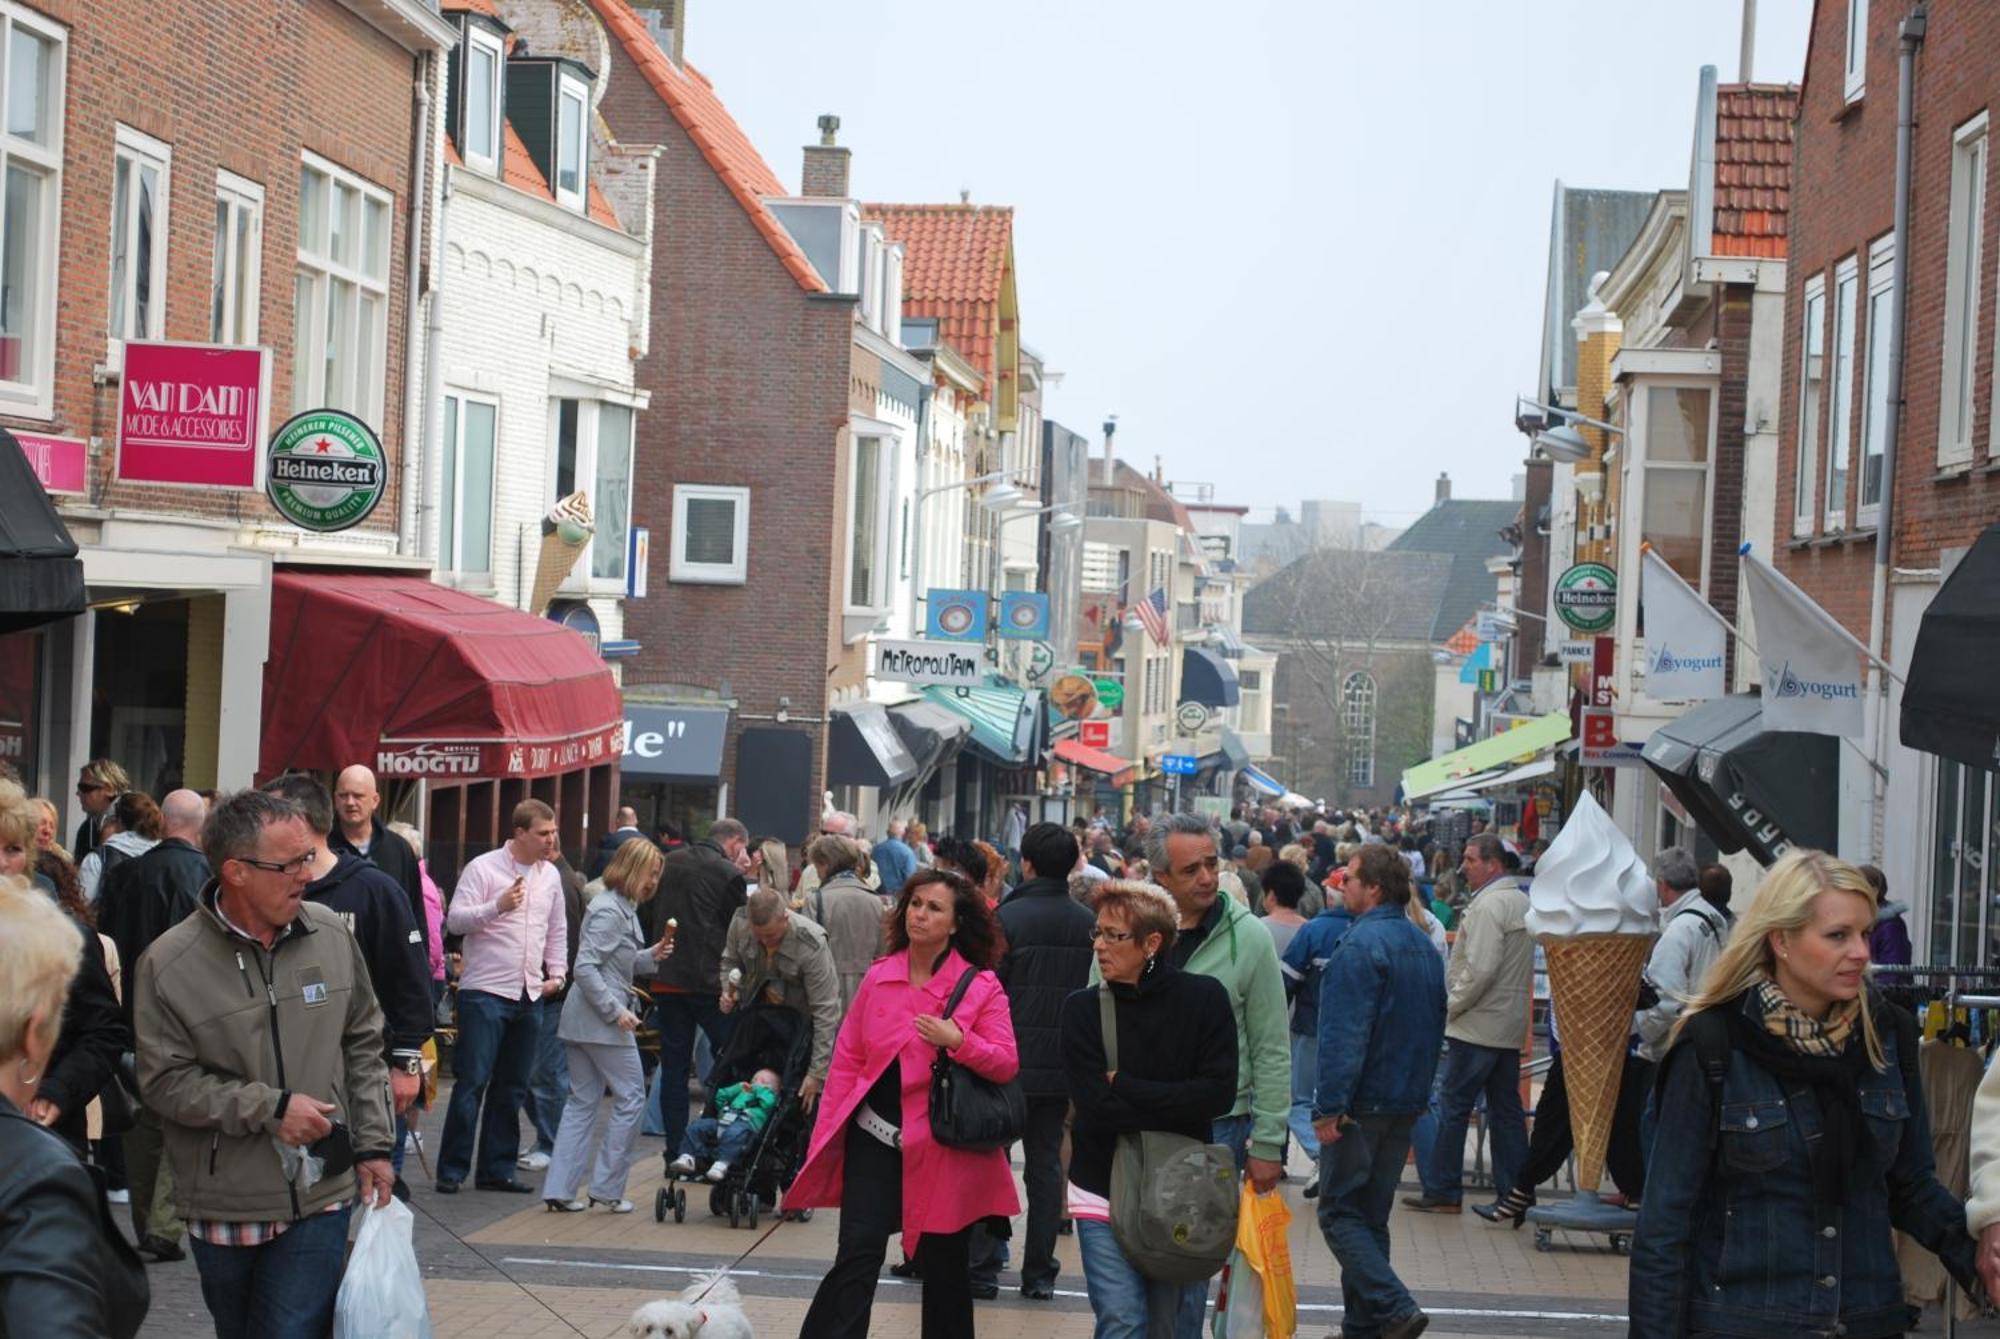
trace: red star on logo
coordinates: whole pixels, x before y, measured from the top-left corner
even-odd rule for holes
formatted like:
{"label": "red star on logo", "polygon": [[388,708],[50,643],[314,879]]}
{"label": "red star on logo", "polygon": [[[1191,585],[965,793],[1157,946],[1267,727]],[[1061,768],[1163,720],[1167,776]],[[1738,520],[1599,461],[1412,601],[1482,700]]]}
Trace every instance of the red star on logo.
{"label": "red star on logo", "polygon": [[327,454],[331,452],[332,444],[328,440],[322,437],[314,443],[315,449],[318,454]]}

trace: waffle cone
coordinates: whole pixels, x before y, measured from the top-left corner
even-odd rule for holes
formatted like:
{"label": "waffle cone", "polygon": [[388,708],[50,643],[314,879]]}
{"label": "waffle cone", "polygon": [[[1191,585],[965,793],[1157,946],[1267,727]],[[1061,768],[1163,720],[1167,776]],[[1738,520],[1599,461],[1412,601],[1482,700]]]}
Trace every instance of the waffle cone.
{"label": "waffle cone", "polygon": [[543,536],[532,589],[532,594],[528,612],[538,616],[546,613],[558,589],[570,574],[579,556],[588,545],[589,538],[573,543],[564,540],[559,533],[551,532]]}
{"label": "waffle cone", "polygon": [[1599,1189],[1641,977],[1654,941],[1654,935],[1601,934],[1570,937],[1542,936],[1560,1040],[1577,1163],[1576,1184],[1581,1191]]}

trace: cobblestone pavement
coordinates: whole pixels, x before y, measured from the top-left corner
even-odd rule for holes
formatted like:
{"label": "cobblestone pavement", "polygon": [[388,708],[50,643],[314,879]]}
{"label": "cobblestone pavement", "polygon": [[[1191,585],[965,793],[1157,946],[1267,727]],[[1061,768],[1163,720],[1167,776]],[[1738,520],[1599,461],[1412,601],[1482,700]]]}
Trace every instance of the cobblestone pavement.
{"label": "cobblestone pavement", "polygon": [[[730,1262],[760,1235],[709,1216],[706,1197],[691,1194],[687,1222],[655,1222],[651,1211],[658,1181],[660,1140],[641,1139],[628,1193],[640,1206],[634,1214],[549,1215],[538,1199],[466,1190],[451,1198],[434,1194],[412,1155],[408,1169],[418,1211],[417,1240],[438,1339],[597,1339],[624,1334],[624,1322],[641,1302],[679,1291],[695,1275]],[[1533,1233],[1490,1228],[1475,1216],[1438,1217],[1399,1210],[1391,1223],[1396,1267],[1434,1321],[1428,1335],[1605,1339],[1624,1334],[1625,1259],[1596,1238],[1556,1239],[1547,1252],[1534,1249]],[[793,1336],[835,1246],[837,1215],[822,1211],[808,1223],[785,1223],[735,1274],[750,1317],[762,1336]],[[1018,1274],[1003,1274],[1000,1298],[978,1304],[979,1339],[1083,1339],[1092,1329],[1073,1238],[1058,1238],[1062,1272],[1055,1301],[1037,1304],[1018,1296]],[[1339,1275],[1301,1192],[1306,1164],[1295,1153],[1285,1196],[1293,1211],[1291,1246],[1301,1302],[1300,1336],[1337,1334],[1340,1315]],[[154,1304],[143,1334],[149,1339],[203,1339],[211,1333],[191,1262],[153,1267]],[[919,1335],[917,1286],[884,1274],[870,1332],[888,1339]],[[1960,1325],[1966,1339],[2000,1337],[2000,1325]],[[434,1150],[442,1123],[441,1106],[424,1121],[428,1146]],[[1942,1333],[1934,1311],[1920,1333]],[[521,1179],[538,1184],[541,1174],[523,1171]]]}

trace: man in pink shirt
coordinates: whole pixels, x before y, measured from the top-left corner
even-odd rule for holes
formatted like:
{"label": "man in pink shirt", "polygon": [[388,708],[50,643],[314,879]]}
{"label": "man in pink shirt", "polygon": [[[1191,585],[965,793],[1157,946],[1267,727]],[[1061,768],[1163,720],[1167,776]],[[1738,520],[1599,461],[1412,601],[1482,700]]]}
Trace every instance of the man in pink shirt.
{"label": "man in pink shirt", "polygon": [[520,1139],[518,1114],[537,1048],[542,1002],[561,988],[566,970],[567,928],[559,875],[552,861],[558,838],[554,811],[542,801],[527,798],[514,807],[510,842],[467,863],[446,913],[446,930],[463,937],[458,1010],[459,1034],[454,1053],[454,1082],[441,1143],[436,1191],[455,1194],[470,1171],[478,1189],[531,1193],[533,1188],[514,1177]]}

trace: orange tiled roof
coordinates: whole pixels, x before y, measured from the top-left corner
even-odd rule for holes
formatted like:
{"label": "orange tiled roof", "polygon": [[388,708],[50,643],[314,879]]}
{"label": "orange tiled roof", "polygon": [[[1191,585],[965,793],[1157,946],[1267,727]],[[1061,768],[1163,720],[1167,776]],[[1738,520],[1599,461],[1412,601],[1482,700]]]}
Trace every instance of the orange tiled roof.
{"label": "orange tiled roof", "polygon": [[[503,146],[502,179],[506,185],[541,199],[553,201],[555,197],[549,183],[536,165],[529,151],[510,121],[503,119]],[[588,216],[594,221],[613,229],[623,231],[623,226],[596,181],[592,180],[589,185],[586,206]],[[453,142],[447,137],[446,148],[447,161],[454,166],[464,166],[464,161]]]}
{"label": "orange tiled roof", "polygon": [[1468,622],[1449,638],[1444,644],[1444,649],[1452,654],[1460,656],[1468,656],[1478,648],[1480,642],[1474,622]]}
{"label": "orange tiled roof", "polygon": [[786,196],[786,190],[726,108],[707,79],[691,67],[676,69],[625,0],[590,0],[614,40],[618,41],[749,217],[750,221],[802,289],[822,293],[829,287],[765,203],[764,198]]}
{"label": "orange tiled roof", "polygon": [[996,383],[995,351],[1004,282],[1011,259],[1012,207],[962,204],[864,204],[863,217],[882,223],[888,239],[904,244],[904,316],[938,319],[940,337],[983,373],[990,385]]}
{"label": "orange tiled roof", "polygon": [[440,9],[444,12],[474,12],[505,21],[492,0],[441,0]]}
{"label": "orange tiled roof", "polygon": [[1793,85],[1729,84],[1717,88],[1716,151],[1712,251],[1717,256],[1786,257],[1794,121],[1799,90]]}

